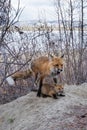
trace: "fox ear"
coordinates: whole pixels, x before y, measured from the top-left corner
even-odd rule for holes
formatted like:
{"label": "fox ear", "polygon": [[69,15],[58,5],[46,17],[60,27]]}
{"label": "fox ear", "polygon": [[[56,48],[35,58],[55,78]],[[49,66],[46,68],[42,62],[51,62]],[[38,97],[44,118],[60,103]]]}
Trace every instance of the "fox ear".
{"label": "fox ear", "polygon": [[49,54],[49,60],[52,61],[53,59],[53,58],[57,57],[53,54]]}
{"label": "fox ear", "polygon": [[64,58],[64,54],[63,55],[62,53],[61,58]]}
{"label": "fox ear", "polygon": [[50,59],[51,58],[55,58],[56,56],[53,54],[49,54]]}

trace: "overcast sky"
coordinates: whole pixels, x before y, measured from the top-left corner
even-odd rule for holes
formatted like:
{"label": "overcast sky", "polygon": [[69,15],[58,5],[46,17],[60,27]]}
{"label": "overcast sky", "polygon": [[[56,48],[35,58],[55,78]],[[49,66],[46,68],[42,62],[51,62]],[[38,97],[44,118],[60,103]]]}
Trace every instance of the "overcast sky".
{"label": "overcast sky", "polygon": [[[20,0],[20,7],[23,8],[24,8],[24,9],[21,15],[20,20],[21,21],[26,21],[40,19],[38,18],[42,19],[46,18],[46,20],[53,20],[57,19],[55,9],[53,0]],[[17,7],[18,0],[12,0],[12,4],[14,8],[18,8]]]}

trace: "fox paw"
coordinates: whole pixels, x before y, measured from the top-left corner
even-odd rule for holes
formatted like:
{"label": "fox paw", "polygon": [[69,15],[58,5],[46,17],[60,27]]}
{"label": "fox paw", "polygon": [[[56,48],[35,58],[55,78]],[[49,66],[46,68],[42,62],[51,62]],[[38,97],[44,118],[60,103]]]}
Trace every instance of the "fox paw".
{"label": "fox paw", "polygon": [[41,97],[41,94],[39,93],[37,93],[37,97]]}

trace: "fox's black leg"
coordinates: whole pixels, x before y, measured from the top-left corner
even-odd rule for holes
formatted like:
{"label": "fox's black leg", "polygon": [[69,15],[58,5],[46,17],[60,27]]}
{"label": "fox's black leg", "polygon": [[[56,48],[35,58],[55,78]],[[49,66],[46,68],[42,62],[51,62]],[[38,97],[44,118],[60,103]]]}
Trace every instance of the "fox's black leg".
{"label": "fox's black leg", "polygon": [[55,77],[53,79],[55,84],[56,83],[57,85],[57,78]]}
{"label": "fox's black leg", "polygon": [[58,96],[55,94],[53,94],[53,98],[56,99],[58,99]]}
{"label": "fox's black leg", "polygon": [[48,96],[44,94],[43,95],[42,93],[42,97],[45,98]]}
{"label": "fox's black leg", "polygon": [[42,83],[43,79],[42,78],[40,79],[39,88],[37,94],[38,97],[42,96],[41,95]]}

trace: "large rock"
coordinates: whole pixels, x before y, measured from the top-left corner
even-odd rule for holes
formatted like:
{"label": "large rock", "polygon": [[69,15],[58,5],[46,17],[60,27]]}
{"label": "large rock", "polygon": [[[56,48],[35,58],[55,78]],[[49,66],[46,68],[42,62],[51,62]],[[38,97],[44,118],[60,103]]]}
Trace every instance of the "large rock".
{"label": "large rock", "polygon": [[28,95],[21,97],[14,101],[3,105],[0,105],[0,130],[78,130],[76,129],[80,130],[83,128],[86,130],[87,128],[87,85],[86,83],[79,86],[73,85],[69,86],[65,85],[65,92],[66,96],[64,97],[59,97],[59,99],[46,98],[42,98],[36,97],[36,93],[32,92],[31,91]]}

